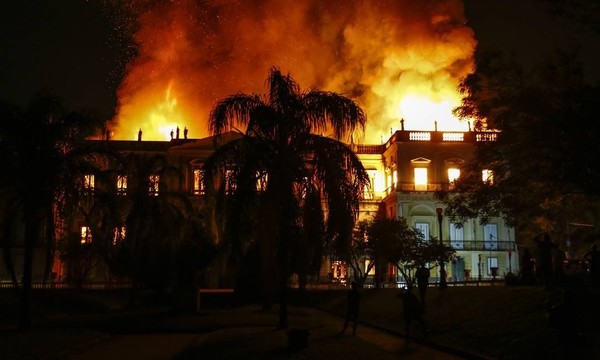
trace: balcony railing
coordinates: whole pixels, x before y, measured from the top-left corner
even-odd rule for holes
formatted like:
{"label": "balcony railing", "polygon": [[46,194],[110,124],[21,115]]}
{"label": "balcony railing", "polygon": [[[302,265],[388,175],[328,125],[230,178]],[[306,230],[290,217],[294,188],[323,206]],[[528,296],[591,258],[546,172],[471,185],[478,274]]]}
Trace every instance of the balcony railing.
{"label": "balcony railing", "polygon": [[512,241],[500,241],[502,240],[495,241],[473,240],[455,240],[450,242],[450,244],[455,250],[478,251],[509,251],[507,250],[516,251],[516,243]]}
{"label": "balcony railing", "polygon": [[448,183],[434,183],[420,184],[416,184],[412,182],[400,182],[396,184],[389,187],[385,190],[386,194],[389,194],[394,191],[415,192],[426,192],[445,191],[452,190],[452,184]]}
{"label": "balcony railing", "polygon": [[467,132],[455,131],[423,131],[401,130],[395,132],[388,142],[458,142],[471,142],[496,141],[499,132],[495,131],[471,131]]}

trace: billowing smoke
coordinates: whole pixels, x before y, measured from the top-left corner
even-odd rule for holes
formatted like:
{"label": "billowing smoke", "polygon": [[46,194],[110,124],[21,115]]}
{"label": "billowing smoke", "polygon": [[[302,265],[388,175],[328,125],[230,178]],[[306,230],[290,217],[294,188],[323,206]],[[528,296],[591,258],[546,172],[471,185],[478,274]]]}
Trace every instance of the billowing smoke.
{"label": "billowing smoke", "polygon": [[473,31],[466,26],[462,2],[458,0],[302,0],[163,0],[143,0],[132,5],[139,25],[133,39],[138,45],[138,55],[130,65],[118,92],[117,138],[130,139],[135,137],[140,127],[144,132],[144,139],[165,139],[171,129],[188,127],[190,138],[208,136],[207,117],[216,100],[238,92],[264,94],[268,68],[276,66],[299,82],[302,88],[318,88],[342,93],[358,101],[368,114],[367,132],[354,140],[370,143],[378,143],[389,135],[390,129],[399,129],[402,117],[406,129],[433,129],[435,120],[440,130],[464,129],[468,126],[452,117],[450,110],[460,102],[456,88],[460,79],[472,70],[475,41]]}

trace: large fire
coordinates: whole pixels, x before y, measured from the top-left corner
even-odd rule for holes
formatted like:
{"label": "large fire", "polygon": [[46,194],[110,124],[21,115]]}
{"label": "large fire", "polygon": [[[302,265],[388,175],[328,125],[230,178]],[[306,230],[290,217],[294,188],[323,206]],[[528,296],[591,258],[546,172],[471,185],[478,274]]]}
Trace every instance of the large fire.
{"label": "large fire", "polygon": [[466,130],[468,125],[452,116],[452,110],[461,101],[456,89],[460,80],[472,70],[475,41],[473,32],[466,24],[461,0],[376,0],[370,1],[350,0],[273,0],[251,1],[219,0],[205,1],[183,0],[162,1],[140,0],[132,7],[140,26],[134,36],[139,49],[119,90],[119,106],[114,137],[121,139],[134,139],[141,127],[144,139],[160,140],[169,139],[171,130],[187,127],[192,138],[208,136],[207,117],[215,101],[238,92],[265,93],[264,80],[270,67],[277,66],[285,73],[289,72],[303,88],[317,88],[339,92],[356,100],[368,113],[367,128],[363,138],[354,137],[357,142],[378,143],[392,131],[400,128],[400,120],[404,119],[404,129],[433,129],[436,123],[439,130]]}

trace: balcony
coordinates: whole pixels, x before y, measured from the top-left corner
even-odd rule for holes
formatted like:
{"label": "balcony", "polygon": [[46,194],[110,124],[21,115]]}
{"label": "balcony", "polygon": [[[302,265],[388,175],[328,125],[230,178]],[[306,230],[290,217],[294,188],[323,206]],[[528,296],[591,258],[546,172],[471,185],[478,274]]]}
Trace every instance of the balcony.
{"label": "balcony", "polygon": [[495,241],[473,240],[465,240],[459,241],[453,240],[455,241],[451,241],[451,245],[455,250],[468,251],[506,251],[510,250],[512,251],[516,251],[516,243],[512,241]]}
{"label": "balcony", "polygon": [[386,193],[389,194],[394,191],[407,192],[428,192],[443,191],[447,191],[452,189],[450,183],[434,183],[420,184],[416,184],[412,182],[400,182],[393,186],[386,188]]}
{"label": "balcony", "polygon": [[471,131],[467,132],[453,131],[425,131],[403,130],[396,131],[386,144],[386,149],[392,142],[465,142],[469,143],[495,141],[497,140],[498,132],[493,130],[483,131]]}

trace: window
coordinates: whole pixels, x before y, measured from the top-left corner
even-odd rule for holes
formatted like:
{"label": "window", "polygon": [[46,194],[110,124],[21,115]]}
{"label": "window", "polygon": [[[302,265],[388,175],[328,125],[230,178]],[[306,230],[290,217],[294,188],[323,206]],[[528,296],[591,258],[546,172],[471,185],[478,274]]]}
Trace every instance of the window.
{"label": "window", "polygon": [[127,176],[125,175],[117,175],[117,194],[120,195],[126,195],[127,189]]}
{"label": "window", "polygon": [[119,244],[123,241],[125,240],[126,230],[125,226],[114,227],[113,239],[112,244],[115,245]]}
{"label": "window", "polygon": [[489,276],[493,275],[491,271],[492,268],[498,269],[498,258],[494,257],[488,257],[487,260],[487,275]]}
{"label": "window", "polygon": [[455,249],[463,249],[464,247],[464,229],[461,224],[457,223],[450,223],[450,233],[449,231],[450,236],[451,246]]}
{"label": "window", "polygon": [[257,172],[256,190],[259,192],[262,192],[266,191],[268,182],[268,174],[265,170],[261,172]]}
{"label": "window", "polygon": [[493,171],[488,169],[484,169],[483,171],[482,169],[482,181],[486,183],[493,184],[494,179],[493,172]]}
{"label": "window", "polygon": [[372,263],[372,260],[368,259],[365,259],[365,265],[364,263],[365,269],[366,272],[368,268],[367,276],[368,275],[375,275],[376,271],[375,269],[375,265],[373,264],[371,269],[369,269],[369,265],[370,267]]}
{"label": "window", "polygon": [[427,191],[427,168],[414,168],[414,178],[415,190],[420,191]]}
{"label": "window", "polygon": [[332,275],[332,280],[343,282],[345,281],[347,275],[347,271],[346,264],[344,261],[333,261],[331,267],[332,272],[331,277]]}
{"label": "window", "polygon": [[150,175],[148,179],[149,189],[149,195],[154,196],[158,196],[159,192],[159,186],[160,176],[158,175]]}
{"label": "window", "polygon": [[392,175],[393,187],[395,188],[397,187],[398,179],[398,173],[396,169],[394,169],[392,173]]}
{"label": "window", "polygon": [[485,225],[484,226],[484,248],[487,250],[492,250],[497,249],[498,245],[497,243],[498,239],[497,225],[495,224],[487,224]]}
{"label": "window", "polygon": [[235,181],[235,174],[234,170],[226,170],[225,175],[225,190],[226,194],[232,194],[236,191],[237,185]]}
{"label": "window", "polygon": [[456,168],[449,168],[448,171],[448,179],[449,183],[452,183],[457,180],[460,176],[460,169]]}
{"label": "window", "polygon": [[196,195],[204,195],[205,193],[205,175],[204,170],[198,169],[194,169],[193,172],[193,194]]}
{"label": "window", "polygon": [[88,174],[84,175],[84,189],[88,191],[93,191],[95,187],[95,178],[93,174]]}
{"label": "window", "polygon": [[81,232],[80,243],[83,244],[90,244],[92,241],[92,237],[91,228],[87,226],[82,226],[81,228]]}
{"label": "window", "polygon": [[421,234],[424,240],[430,240],[430,228],[429,223],[417,223],[416,222],[415,227]]}
{"label": "window", "polygon": [[369,186],[365,186],[363,190],[363,199],[370,200],[374,198],[374,187],[376,175],[376,170],[366,170],[369,177]]}

